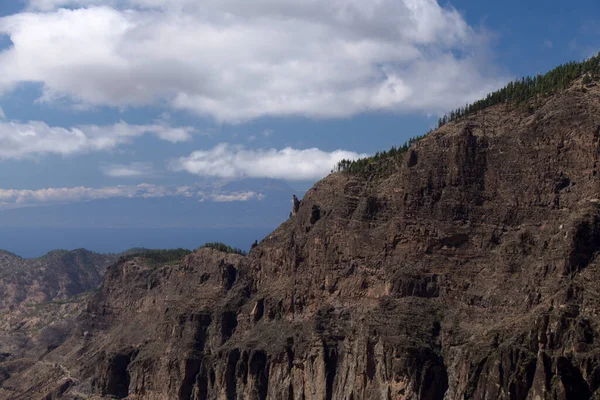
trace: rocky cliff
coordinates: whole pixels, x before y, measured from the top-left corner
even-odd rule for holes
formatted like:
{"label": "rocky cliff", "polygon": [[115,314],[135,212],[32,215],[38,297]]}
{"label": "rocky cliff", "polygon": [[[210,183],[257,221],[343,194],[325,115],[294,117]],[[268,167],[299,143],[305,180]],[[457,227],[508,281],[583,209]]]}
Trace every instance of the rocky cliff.
{"label": "rocky cliff", "polygon": [[462,120],[448,124],[416,143],[401,157],[383,160],[363,174],[335,173],[315,185],[304,197],[297,213],[266,238],[245,257],[204,249],[173,263],[158,266],[141,257],[128,257],[109,267],[101,287],[75,321],[73,330],[61,345],[6,378],[1,385],[0,399],[58,398],[355,400],[362,399],[600,399],[600,152],[600,89],[594,86],[583,92],[578,81],[570,89],[545,99],[531,112],[499,105]]}

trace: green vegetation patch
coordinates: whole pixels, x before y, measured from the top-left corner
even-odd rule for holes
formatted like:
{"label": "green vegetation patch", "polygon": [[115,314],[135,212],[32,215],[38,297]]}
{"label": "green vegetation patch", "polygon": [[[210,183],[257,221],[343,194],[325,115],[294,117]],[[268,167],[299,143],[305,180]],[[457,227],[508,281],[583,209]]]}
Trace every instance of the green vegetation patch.
{"label": "green vegetation patch", "polygon": [[360,173],[370,172],[373,168],[373,165],[382,160],[399,158],[407,152],[412,145],[427,135],[422,135],[420,136],[416,136],[410,139],[401,146],[397,147],[393,146],[390,150],[379,152],[372,156],[355,160],[346,160],[344,159],[338,162],[333,172]]}
{"label": "green vegetation patch", "polygon": [[[531,112],[539,106],[540,99],[566,89],[577,79],[582,78],[582,89],[600,80],[600,53],[596,56],[580,62],[570,62],[559,66],[545,74],[532,77],[528,76],[511,82],[504,87],[471,104],[467,104],[454,110],[440,118],[438,122],[438,128],[450,122],[458,121],[485,109],[489,107],[501,104],[517,108],[524,107]],[[393,147],[387,151],[379,152],[370,157],[354,160],[340,160],[332,172],[340,172],[356,174],[375,172],[374,164],[378,164],[378,170],[390,163],[382,164],[381,160],[397,159],[403,156],[413,144],[429,134],[431,130],[427,134],[414,137],[399,147]]]}
{"label": "green vegetation patch", "polygon": [[244,255],[244,257],[247,253],[241,249],[233,247],[230,246],[223,243],[217,242],[208,242],[203,245],[199,248],[210,248],[223,252],[230,254],[235,254]]}
{"label": "green vegetation patch", "polygon": [[439,119],[438,123],[440,127],[449,122],[456,121],[492,106],[500,104],[508,103],[518,107],[524,104],[529,107],[536,106],[540,97],[544,97],[566,89],[577,79],[582,78],[582,86],[590,85],[592,82],[600,80],[600,53],[596,56],[580,62],[571,62],[561,65],[542,75],[522,77],[521,80],[515,80],[499,90],[489,94],[485,98],[452,111]]}
{"label": "green vegetation patch", "polygon": [[178,263],[186,256],[192,253],[190,250],[181,248],[176,249],[154,250],[146,250],[140,253],[132,255],[128,257],[138,257],[143,259],[147,261],[151,266],[156,267],[162,266],[170,264],[174,264]]}

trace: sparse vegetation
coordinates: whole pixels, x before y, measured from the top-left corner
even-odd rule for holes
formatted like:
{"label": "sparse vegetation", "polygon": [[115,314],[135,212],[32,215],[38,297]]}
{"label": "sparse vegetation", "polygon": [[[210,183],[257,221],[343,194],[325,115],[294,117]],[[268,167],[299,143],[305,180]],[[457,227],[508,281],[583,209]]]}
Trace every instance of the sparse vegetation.
{"label": "sparse vegetation", "polygon": [[[545,74],[532,77],[528,76],[511,82],[499,90],[489,94],[485,98],[458,108],[445,115],[438,120],[438,128],[450,122],[458,121],[494,105],[505,104],[509,107],[526,107],[530,112],[539,106],[540,98],[568,88],[577,79],[582,78],[582,86],[584,87],[600,79],[600,53],[596,56],[580,62],[570,62],[559,66]],[[379,152],[372,156],[355,160],[340,160],[332,172],[363,173],[372,170],[372,164],[384,159],[392,159],[401,157],[415,143],[431,132],[430,130],[427,134],[414,137],[399,147],[393,147],[387,151]]]}
{"label": "sparse vegetation", "polygon": [[147,250],[141,253],[136,254],[131,257],[139,257],[144,259],[149,262],[149,264],[156,267],[179,262],[187,255],[191,254],[191,250],[180,248],[176,249],[164,250]]}
{"label": "sparse vegetation", "polygon": [[369,170],[371,165],[381,160],[385,159],[398,158],[408,151],[409,148],[415,143],[424,137],[425,135],[417,136],[410,139],[401,146],[397,147],[393,146],[390,150],[379,152],[372,156],[355,160],[348,160],[344,159],[338,162],[333,172],[363,173]]}
{"label": "sparse vegetation", "polygon": [[577,79],[582,78],[582,84],[587,85],[600,79],[600,53],[596,56],[580,62],[571,62],[561,65],[546,73],[532,77],[528,76],[512,82],[499,90],[489,94],[485,98],[452,111],[437,122],[440,127],[449,122],[456,121],[489,107],[499,104],[505,104],[517,107],[523,105],[536,107],[541,97],[546,96],[567,88]]}
{"label": "sparse vegetation", "polygon": [[217,242],[208,242],[203,245],[199,248],[210,248],[223,252],[230,254],[233,254],[246,255],[247,253],[241,249],[233,247],[232,247],[223,243]]}

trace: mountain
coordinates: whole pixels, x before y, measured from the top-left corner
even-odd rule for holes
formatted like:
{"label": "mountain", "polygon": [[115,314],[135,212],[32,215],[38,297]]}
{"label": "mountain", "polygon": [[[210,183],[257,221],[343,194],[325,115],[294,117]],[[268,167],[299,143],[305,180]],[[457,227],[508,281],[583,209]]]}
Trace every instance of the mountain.
{"label": "mountain", "polygon": [[440,128],[391,156],[364,161],[357,169],[332,174],[307,191],[296,215],[288,219],[244,256],[205,248],[181,258],[176,251],[127,256],[109,267],[99,290],[88,297],[73,319],[69,331],[33,359],[7,355],[0,365],[0,399],[94,398],[173,399],[583,399],[600,398],[600,296],[598,281],[600,266],[600,88],[579,76],[566,87],[534,100],[530,107],[514,106],[506,100],[443,122]]}
{"label": "mountain", "polygon": [[0,251],[0,351],[1,359],[18,355],[23,356],[32,344],[32,340],[42,340],[53,331],[57,331],[62,320],[71,316],[77,311],[78,300],[76,296],[85,296],[86,292],[95,289],[99,286],[108,265],[117,261],[118,256],[93,253],[83,249],[71,251],[57,250],[37,259],[26,259],[5,251]]}

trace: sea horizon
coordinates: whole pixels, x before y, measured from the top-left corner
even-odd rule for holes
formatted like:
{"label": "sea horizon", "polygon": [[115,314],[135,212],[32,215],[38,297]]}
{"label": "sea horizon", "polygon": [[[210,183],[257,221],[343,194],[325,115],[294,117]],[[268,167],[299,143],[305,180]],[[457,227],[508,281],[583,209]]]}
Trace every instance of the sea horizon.
{"label": "sea horizon", "polygon": [[61,227],[0,227],[0,249],[16,254],[24,258],[37,258],[57,249],[72,250],[81,248],[100,253],[119,253],[132,248],[165,249],[178,248],[195,249],[207,242],[220,242],[247,251],[255,240],[261,240],[277,227],[244,227],[162,228],[83,228]]}

